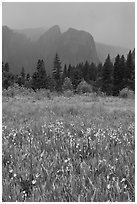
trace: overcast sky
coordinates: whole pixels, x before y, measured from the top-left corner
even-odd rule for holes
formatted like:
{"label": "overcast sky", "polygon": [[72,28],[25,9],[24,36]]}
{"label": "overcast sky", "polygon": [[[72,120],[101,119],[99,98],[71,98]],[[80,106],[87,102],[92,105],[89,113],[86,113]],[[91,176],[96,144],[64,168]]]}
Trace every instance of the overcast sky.
{"label": "overcast sky", "polygon": [[91,3],[93,2],[85,3],[56,3],[20,3],[3,2],[2,5],[2,24],[10,27],[15,29],[30,28],[42,27],[46,28],[55,25],[59,25],[63,31],[71,27],[78,29],[87,31],[91,33],[95,40],[95,41],[100,42],[107,44],[126,47],[132,49],[135,47],[135,3]]}

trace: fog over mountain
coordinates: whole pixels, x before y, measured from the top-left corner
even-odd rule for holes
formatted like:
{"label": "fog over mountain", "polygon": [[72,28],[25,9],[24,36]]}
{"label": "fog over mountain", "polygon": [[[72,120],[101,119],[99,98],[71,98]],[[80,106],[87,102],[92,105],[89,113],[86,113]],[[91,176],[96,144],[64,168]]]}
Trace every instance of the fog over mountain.
{"label": "fog over mountain", "polygon": [[107,45],[102,43],[96,42],[96,47],[97,54],[99,58],[99,59],[103,64],[105,60],[108,54],[109,54],[112,60],[113,63],[114,59],[118,54],[123,55],[124,55],[126,58],[129,51],[129,48],[122,47],[111,45]]}
{"label": "fog over mountain", "polygon": [[2,60],[9,63],[12,72],[17,73],[21,71],[22,67],[24,67],[26,72],[31,73],[35,72],[37,60],[40,59],[44,59],[47,73],[51,73],[53,66],[53,62],[56,52],[58,53],[63,67],[65,63],[68,65],[70,64],[75,65],[78,63],[83,62],[83,64],[86,60],[89,62],[93,62],[97,64],[104,61],[109,53],[112,59],[118,54],[128,54],[129,49],[119,47],[111,46],[95,42],[93,37],[90,33],[83,31],[77,30],[73,28],[69,28],[66,32],[61,33],[60,29],[61,28],[57,25],[47,30],[43,28],[30,29],[16,30],[12,30],[6,26],[2,26]]}
{"label": "fog over mountain", "polygon": [[20,72],[21,68],[24,67],[26,72],[32,73],[35,70],[37,61],[39,58],[45,60],[46,69],[48,73],[51,73],[53,66],[53,62],[56,52],[58,53],[63,66],[65,64],[70,64],[75,65],[78,63],[87,61],[96,63],[99,63],[99,59],[97,55],[96,50],[95,43],[92,35],[84,31],[79,31],[75,29],[70,28],[65,33],[61,33],[59,26],[55,25],[47,31],[42,34],[38,40],[34,41],[31,40],[23,34],[15,32],[8,28],[9,27],[4,26],[2,30],[2,51],[3,55],[2,57],[3,61],[9,62],[12,71],[17,73]]}
{"label": "fog over mountain", "polygon": [[27,37],[33,41],[37,41],[42,34],[47,30],[49,29],[47,28],[48,29],[44,28],[40,27],[42,28],[33,28],[19,29],[14,29],[14,31],[18,33],[25,34],[26,36]]}
{"label": "fog over mountain", "polygon": [[[129,48],[111,45],[105,44],[106,43],[95,42],[96,49],[98,57],[101,62],[104,62],[108,54],[109,53],[112,59],[118,54],[124,54],[126,56],[129,51]],[[34,28],[30,29],[25,29],[19,30],[15,30],[16,32],[23,33],[33,41],[34,41],[38,40],[45,31],[49,29],[47,28]]]}
{"label": "fog over mountain", "polygon": [[[31,30],[37,28],[43,28],[47,30],[54,25],[59,25],[62,32],[66,31],[70,28],[74,28],[78,30],[83,30],[89,32],[93,36],[95,41],[105,44],[123,47],[126,47],[133,50],[135,45],[135,2],[2,2],[2,25],[6,25],[12,29],[20,29],[24,32],[25,27],[30,29],[26,32],[30,34]],[[35,34],[34,38],[37,38],[37,30],[35,30]]]}
{"label": "fog over mountain", "polygon": [[23,66],[27,72],[31,73],[35,70],[38,59],[42,59],[44,60],[47,73],[51,73],[53,66],[53,62],[56,52],[58,53],[63,67],[65,63],[75,65],[78,63],[87,61],[97,63],[104,62],[109,53],[113,62],[117,54],[123,54],[126,56],[130,49],[133,50],[135,46],[135,2],[65,2],[2,2],[2,25],[4,26],[2,29],[2,60],[9,63],[12,72],[19,73]]}

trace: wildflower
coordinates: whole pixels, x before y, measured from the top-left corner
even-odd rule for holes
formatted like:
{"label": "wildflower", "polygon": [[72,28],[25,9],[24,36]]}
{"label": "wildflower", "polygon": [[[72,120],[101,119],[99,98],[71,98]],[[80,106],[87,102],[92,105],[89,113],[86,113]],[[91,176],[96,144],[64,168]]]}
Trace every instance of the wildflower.
{"label": "wildflower", "polygon": [[32,180],[32,181],[33,186],[36,182],[36,180]]}
{"label": "wildflower", "polygon": [[110,184],[108,184],[107,187],[109,190],[111,188]]}
{"label": "wildflower", "polygon": [[36,173],[35,177],[36,175],[36,179],[37,178],[41,175],[37,173]]}
{"label": "wildflower", "polygon": [[127,180],[124,178],[121,180],[121,183]]}

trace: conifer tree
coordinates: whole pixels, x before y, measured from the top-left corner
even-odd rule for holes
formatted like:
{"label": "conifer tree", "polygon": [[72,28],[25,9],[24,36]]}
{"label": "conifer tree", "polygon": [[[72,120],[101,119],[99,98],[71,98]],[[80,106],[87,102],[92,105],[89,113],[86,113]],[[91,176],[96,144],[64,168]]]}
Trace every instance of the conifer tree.
{"label": "conifer tree", "polygon": [[13,84],[14,80],[14,75],[10,72],[10,68],[8,63],[5,63],[5,66],[3,62],[2,61],[2,88],[5,88],[6,89]]}
{"label": "conifer tree", "polygon": [[5,67],[3,60],[2,63],[2,72],[6,71],[5,70],[4,71]]}
{"label": "conifer tree", "polygon": [[68,73],[68,78],[70,78],[71,80],[73,73],[73,67],[69,64],[68,68],[68,72],[67,75]]}
{"label": "conifer tree", "polygon": [[25,71],[23,66],[20,74],[20,84],[18,85],[24,85],[25,83]]}
{"label": "conifer tree", "polygon": [[4,71],[9,72],[9,65],[10,64],[6,63],[5,62]]}
{"label": "conifer tree", "polygon": [[135,91],[135,47],[132,53],[132,57],[133,69],[131,79],[132,80],[130,88],[134,91]]}
{"label": "conifer tree", "polygon": [[102,63],[99,63],[97,67],[97,77],[96,75],[97,78],[102,77],[102,70],[103,66]]}
{"label": "conifer tree", "polygon": [[56,84],[56,89],[57,91],[61,91],[62,79],[61,81],[62,69],[61,64],[58,54],[56,53],[54,61],[53,74],[53,79],[55,80]]}
{"label": "conifer tree", "polygon": [[108,95],[111,95],[112,93],[112,79],[113,65],[110,59],[110,57],[108,54],[107,60],[106,58],[105,62],[103,66],[102,75],[102,91]]}
{"label": "conifer tree", "polygon": [[62,81],[64,84],[64,80],[67,76],[67,67],[65,63],[63,72],[62,77]]}
{"label": "conifer tree", "polygon": [[80,82],[81,82],[82,78],[82,68],[83,64],[79,63],[81,64],[77,64],[75,68],[73,65],[71,72],[70,78],[72,82],[74,90],[75,88],[75,91],[77,87]]}
{"label": "conifer tree", "polygon": [[126,64],[125,75],[125,86],[126,86],[130,88],[133,86],[133,82],[135,77],[135,67],[132,54],[131,50],[130,50],[127,56]]}
{"label": "conifer tree", "polygon": [[121,90],[125,87],[127,86],[125,84],[128,82],[124,80],[125,76],[125,67],[126,69],[125,59],[124,55],[121,56],[121,58],[118,54],[115,59],[114,67],[113,76],[113,95],[116,96],[118,95],[120,90]]}
{"label": "conifer tree", "polygon": [[124,80],[125,74],[126,65],[126,61],[124,55],[122,55],[120,59],[120,68],[121,72],[120,70],[121,75],[121,79],[120,88],[119,90],[123,90],[121,89],[125,88]]}
{"label": "conifer tree", "polygon": [[37,63],[37,71],[33,73],[32,80],[32,88],[34,89],[47,88],[47,76],[45,68],[45,64],[44,61],[39,59]]}
{"label": "conifer tree", "polygon": [[97,74],[97,70],[96,65],[92,62],[89,69],[89,77],[90,81],[96,81]]}
{"label": "conifer tree", "polygon": [[97,91],[102,87],[102,73],[103,67],[102,63],[99,63],[97,67],[95,68],[97,69],[96,74],[96,80],[94,84],[95,87]]}
{"label": "conifer tree", "polygon": [[82,79],[83,77],[85,81],[88,82],[89,80],[89,69],[90,65],[89,65],[88,61],[86,61],[82,68]]}
{"label": "conifer tree", "polygon": [[24,86],[27,88],[31,88],[31,77],[29,73],[27,74],[26,74]]}
{"label": "conifer tree", "polygon": [[116,96],[119,94],[120,86],[120,85],[122,81],[122,78],[121,80],[122,76],[121,75],[122,73],[123,76],[123,72],[121,73],[120,60],[120,58],[119,54],[118,54],[115,59],[114,65],[113,78],[113,95]]}
{"label": "conifer tree", "polygon": [[30,76],[29,72],[26,76],[26,81],[29,81],[30,80]]}

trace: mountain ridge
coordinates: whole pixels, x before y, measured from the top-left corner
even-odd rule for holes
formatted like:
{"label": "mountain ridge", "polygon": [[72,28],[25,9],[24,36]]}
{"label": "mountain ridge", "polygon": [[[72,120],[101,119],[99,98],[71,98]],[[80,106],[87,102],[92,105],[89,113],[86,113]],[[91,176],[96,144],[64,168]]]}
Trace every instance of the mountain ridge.
{"label": "mountain ridge", "polygon": [[[36,65],[38,58],[44,59],[47,72],[50,74],[53,67],[53,62],[56,52],[58,53],[63,66],[65,64],[69,65],[70,64],[75,65],[78,63],[88,61],[97,64],[101,61],[103,62],[108,54],[109,53],[112,58],[116,56],[116,53],[119,54],[125,54],[125,52],[129,50],[127,49],[122,53],[123,48],[120,53],[117,53],[118,51],[117,47],[107,45],[100,43],[95,42],[93,36],[87,32],[82,30],[78,30],[74,28],[69,28],[66,32],[61,32],[60,27],[56,25],[47,30],[40,30],[41,34],[37,30],[33,29],[37,34],[37,40],[32,39],[26,35],[26,30],[22,33],[11,29],[6,26],[2,26],[2,60],[9,62],[11,69],[14,73],[20,73],[23,66],[26,72],[33,73],[36,69]],[[35,35],[32,35],[32,38],[35,36]]]}
{"label": "mountain ridge", "polygon": [[[41,58],[45,61],[45,66],[48,74],[52,73],[53,62],[56,52],[58,53],[63,66],[66,64],[70,64],[75,65],[78,63],[87,61],[91,62],[92,61],[95,63],[99,63],[99,60],[97,56],[94,40],[92,36],[88,33],[84,31],[79,31],[75,29],[69,29],[65,32],[61,34],[60,28],[57,24],[44,33],[35,43],[25,36],[25,34],[18,33],[12,30],[7,27],[2,28],[3,33],[2,38],[2,51],[3,53],[2,60],[9,62],[11,69],[14,73],[20,73],[23,66],[26,72],[33,73],[36,69],[36,64],[38,59]],[[8,45],[7,43],[8,40]]]}
{"label": "mountain ridge", "polygon": [[110,55],[111,59],[114,59],[118,54],[120,55],[124,55],[126,58],[126,56],[128,53],[130,49],[128,48],[118,46],[108,45],[103,43],[97,42],[96,43],[96,48],[98,56],[101,62],[104,62],[107,57],[108,53]]}
{"label": "mountain ridge", "polygon": [[[45,32],[49,29],[51,29],[46,27],[46,28],[41,27],[39,28],[31,28],[17,29],[12,29],[12,30],[20,33],[24,33],[25,34],[26,32],[26,36],[30,34],[27,33],[27,30],[31,30],[35,32],[34,33],[36,32],[39,33],[38,36],[39,39],[41,35],[45,33],[43,32]],[[116,46],[112,44],[107,44],[102,42],[96,41],[95,42],[95,43],[102,44],[106,46],[111,47],[120,48],[130,50],[130,48],[121,46],[117,46],[116,44]],[[66,30],[72,29],[77,30],[79,29],[71,28],[71,27]],[[31,39],[34,40],[33,37],[34,36],[30,36]],[[84,30],[80,30],[78,31],[82,31]],[[87,32],[89,31],[85,31],[83,32]],[[54,27],[53,25],[51,28]],[[64,32],[66,32],[65,30]],[[63,33],[62,31],[61,33]]]}

